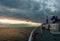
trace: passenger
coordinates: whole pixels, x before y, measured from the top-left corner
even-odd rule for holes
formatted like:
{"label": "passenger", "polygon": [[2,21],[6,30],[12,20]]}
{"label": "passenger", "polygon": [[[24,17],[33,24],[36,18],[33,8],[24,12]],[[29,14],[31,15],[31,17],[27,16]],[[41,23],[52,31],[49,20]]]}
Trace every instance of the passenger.
{"label": "passenger", "polygon": [[42,29],[45,29],[45,26],[43,26]]}
{"label": "passenger", "polygon": [[42,29],[45,29],[45,27],[43,23],[41,26]]}
{"label": "passenger", "polygon": [[50,33],[50,24],[48,24],[48,30]]}

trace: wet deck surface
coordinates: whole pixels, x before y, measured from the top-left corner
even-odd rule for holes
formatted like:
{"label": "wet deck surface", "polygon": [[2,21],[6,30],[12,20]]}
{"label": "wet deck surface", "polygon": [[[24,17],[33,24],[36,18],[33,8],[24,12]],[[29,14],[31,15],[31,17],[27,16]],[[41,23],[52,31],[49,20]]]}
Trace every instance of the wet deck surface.
{"label": "wet deck surface", "polygon": [[44,29],[43,29],[41,33],[41,30],[42,29],[38,28],[37,27],[36,32],[40,31],[38,35],[37,33],[35,37],[35,40],[32,41],[60,41],[60,37],[59,39],[60,35],[59,37],[56,37],[49,32],[48,30]]}

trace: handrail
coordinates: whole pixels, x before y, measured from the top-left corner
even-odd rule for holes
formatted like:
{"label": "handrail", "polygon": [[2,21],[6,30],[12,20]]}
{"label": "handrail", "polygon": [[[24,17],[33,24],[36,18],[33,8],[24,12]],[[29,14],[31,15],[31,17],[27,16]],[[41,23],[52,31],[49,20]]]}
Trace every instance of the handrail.
{"label": "handrail", "polygon": [[32,31],[31,33],[28,41],[32,41],[33,37],[32,38],[33,33],[36,29],[38,27],[35,27]]}

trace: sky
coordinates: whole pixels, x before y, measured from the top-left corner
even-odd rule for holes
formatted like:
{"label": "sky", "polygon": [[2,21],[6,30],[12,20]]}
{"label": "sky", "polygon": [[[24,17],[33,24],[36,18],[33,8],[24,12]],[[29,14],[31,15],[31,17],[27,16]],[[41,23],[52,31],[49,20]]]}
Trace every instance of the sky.
{"label": "sky", "polygon": [[33,22],[29,20],[19,18],[15,18],[6,16],[0,16],[0,27],[33,27],[40,26],[42,23]]}
{"label": "sky", "polygon": [[30,20],[36,22],[45,22],[45,18],[46,16],[55,15],[60,16],[60,0],[0,0],[0,16],[7,16],[17,18],[21,18]]}

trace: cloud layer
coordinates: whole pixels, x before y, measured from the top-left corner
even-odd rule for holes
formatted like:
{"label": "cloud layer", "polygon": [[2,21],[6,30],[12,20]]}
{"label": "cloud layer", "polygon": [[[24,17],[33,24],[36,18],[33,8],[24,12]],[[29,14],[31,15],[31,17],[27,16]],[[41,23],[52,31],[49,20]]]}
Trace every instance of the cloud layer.
{"label": "cloud layer", "polygon": [[[44,18],[45,18],[46,15],[59,15],[59,9],[60,9],[60,6],[59,6],[59,0],[0,0],[0,16],[10,16],[10,17],[25,18],[25,19],[28,19],[33,21],[36,21],[36,22],[43,22],[43,20],[45,20]],[[57,13],[58,12],[58,13]],[[56,13],[57,13],[57,14]]]}

